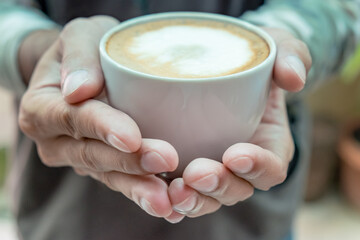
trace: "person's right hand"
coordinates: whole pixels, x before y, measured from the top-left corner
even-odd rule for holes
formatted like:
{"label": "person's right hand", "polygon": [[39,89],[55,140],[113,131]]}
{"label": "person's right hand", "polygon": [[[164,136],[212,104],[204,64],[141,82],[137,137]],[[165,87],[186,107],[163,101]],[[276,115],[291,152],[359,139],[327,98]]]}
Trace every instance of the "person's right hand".
{"label": "person's right hand", "polygon": [[[173,212],[167,191],[168,185],[155,175],[162,172],[174,171],[178,163],[178,157],[174,148],[164,141],[152,139],[143,139],[136,123],[126,114],[109,106],[101,100],[91,99],[75,104],[69,104],[64,100],[63,93],[67,102],[75,102],[79,99],[72,99],[71,94],[79,84],[88,85],[87,91],[76,95],[99,95],[103,87],[104,82],[99,60],[98,45],[101,37],[108,29],[119,23],[114,18],[99,16],[86,19],[77,19],[67,24],[56,41],[46,52],[39,61],[31,78],[28,90],[23,97],[20,107],[19,124],[23,132],[36,142],[39,155],[43,163],[50,167],[71,166],[79,175],[89,175],[114,190],[122,193],[151,215],[159,217],[163,217],[172,222],[180,221],[183,216]],[[68,92],[61,92],[61,87],[64,83]]]}

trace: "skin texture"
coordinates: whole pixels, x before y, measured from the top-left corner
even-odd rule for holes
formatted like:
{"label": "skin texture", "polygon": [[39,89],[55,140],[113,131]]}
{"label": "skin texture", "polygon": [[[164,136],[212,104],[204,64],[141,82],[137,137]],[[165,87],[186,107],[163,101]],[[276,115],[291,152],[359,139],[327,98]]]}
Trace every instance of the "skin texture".
{"label": "skin texture", "polygon": [[[161,140],[151,139],[143,139],[135,122],[126,114],[109,106],[104,91],[104,79],[99,62],[98,45],[101,37],[108,29],[119,23],[114,18],[102,16],[85,19],[76,19],[68,23],[55,39],[54,32],[44,31],[33,34],[24,41],[19,53],[19,59],[25,82],[27,76],[31,76],[29,87],[22,100],[20,108],[19,124],[24,133],[36,142],[40,158],[49,167],[70,166],[81,176],[89,176],[105,184],[111,189],[122,193],[151,215],[164,218],[173,223],[179,222],[185,217],[197,217],[214,212],[224,205],[233,205],[252,196],[255,189],[267,190],[285,180],[288,166],[295,150],[288,123],[285,105],[284,91],[298,91],[302,89],[311,64],[311,58],[306,45],[281,29],[264,28],[276,41],[278,48],[277,58],[275,63],[273,84],[265,113],[255,134],[249,143],[239,143],[229,147],[224,154],[221,162],[210,159],[196,159],[187,166],[182,177],[172,181],[169,185],[155,175],[175,170],[179,160],[176,150],[168,143]],[[34,57],[32,61],[25,61],[25,56],[31,54],[36,49],[37,38],[48,39],[49,48],[38,49],[36,56],[42,56],[39,61]]]}

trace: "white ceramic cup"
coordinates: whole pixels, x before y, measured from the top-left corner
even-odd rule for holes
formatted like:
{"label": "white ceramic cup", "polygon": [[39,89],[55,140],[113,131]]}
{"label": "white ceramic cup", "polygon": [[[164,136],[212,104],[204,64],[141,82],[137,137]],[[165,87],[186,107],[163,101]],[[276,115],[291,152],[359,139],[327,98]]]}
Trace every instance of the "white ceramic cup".
{"label": "white ceramic cup", "polygon": [[[110,103],[114,107],[128,114],[137,123],[144,138],[162,139],[173,145],[179,154],[179,168],[173,173],[169,174],[170,177],[178,177],[191,160],[202,157],[220,161],[225,150],[233,144],[248,141],[254,133],[260,121],[264,111],[269,92],[276,53],[276,46],[274,40],[264,31],[260,28],[235,18],[216,14],[188,12],[174,12],[155,14],[139,17],[123,22],[105,34],[100,43],[100,51],[101,63],[106,82],[106,87]],[[106,49],[106,44],[110,36],[123,29],[136,25],[153,21],[174,18],[183,18],[213,20],[237,25],[255,33],[264,39],[270,47],[270,54],[262,63],[248,70],[230,75],[218,77],[195,79],[184,79],[155,76],[133,70],[121,65],[108,56]]]}

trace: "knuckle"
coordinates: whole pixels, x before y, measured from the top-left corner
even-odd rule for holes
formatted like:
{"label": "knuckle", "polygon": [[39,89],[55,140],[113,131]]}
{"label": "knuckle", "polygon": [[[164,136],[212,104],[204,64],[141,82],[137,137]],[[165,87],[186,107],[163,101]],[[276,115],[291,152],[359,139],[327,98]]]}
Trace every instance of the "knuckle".
{"label": "knuckle", "polygon": [[69,109],[66,104],[60,103],[56,100],[52,100],[45,102],[41,96],[33,96],[33,94],[26,93],[23,98],[21,103],[19,112],[18,121],[19,126],[24,133],[32,139],[37,140],[47,138],[52,134],[56,134],[60,130],[71,136],[77,137],[76,134],[74,121],[71,113]]}
{"label": "knuckle", "polygon": [[39,123],[36,121],[38,120],[37,116],[37,112],[34,108],[35,105],[32,102],[30,97],[28,97],[28,93],[26,93],[23,98],[21,102],[20,107],[18,119],[18,123],[20,128],[25,134],[31,138],[33,138],[37,135],[38,131],[37,131]]}
{"label": "knuckle", "polygon": [[124,159],[120,158],[118,158],[114,160],[115,169],[118,171],[125,173],[131,174],[135,172],[133,170],[132,172],[128,164],[126,163],[129,161],[124,161]]}
{"label": "knuckle", "polygon": [[97,165],[97,161],[91,146],[91,140],[84,139],[79,149],[79,159],[83,165],[87,168],[97,170],[103,170],[98,168],[100,168],[98,164]]}
{"label": "knuckle", "polygon": [[76,120],[73,113],[71,109],[68,105],[63,102],[59,103],[58,101],[52,101],[47,104],[46,109],[45,115],[43,116],[43,120],[48,123],[52,123],[54,127],[66,134],[78,140],[82,138],[81,137],[77,130],[76,126]]}
{"label": "knuckle", "polygon": [[276,176],[277,176],[275,180],[275,184],[273,185],[277,185],[282,183],[287,179],[288,165],[283,163],[279,168],[280,170]]}
{"label": "knuckle", "polygon": [[123,190],[122,192],[125,196],[139,205],[140,205],[140,198],[139,194],[136,189],[137,188],[130,188],[129,190],[125,191]]}
{"label": "knuckle", "polygon": [[100,176],[100,181],[103,183],[109,188],[115,191],[118,191],[115,187],[114,183],[113,185],[113,180],[111,176],[111,172],[103,172],[99,174]]}
{"label": "knuckle", "polygon": [[286,180],[287,176],[287,171],[282,171],[278,176],[276,182],[274,183],[279,184],[280,184],[284,182]]}
{"label": "knuckle", "polygon": [[270,186],[265,186],[267,187],[262,190],[268,190],[272,187],[283,183],[283,181],[284,183],[287,177],[287,171],[288,170],[284,169],[282,170],[277,174],[276,175]]}
{"label": "knuckle", "polygon": [[65,106],[63,108],[58,110],[59,111],[53,111],[55,112],[57,116],[53,117],[55,118],[58,125],[63,129],[64,129],[67,134],[78,140],[82,138],[81,137],[77,130],[76,126],[76,122],[74,117],[70,109]]}
{"label": "knuckle", "polygon": [[76,174],[80,176],[87,176],[87,174],[85,170],[79,168],[75,168],[73,169]]}
{"label": "knuckle", "polygon": [[48,148],[42,144],[38,144],[37,147],[37,149],[41,162],[45,165],[49,167],[55,167],[57,166],[56,161],[56,159],[53,154],[49,154]]}
{"label": "knuckle", "polygon": [[99,116],[99,114],[103,114],[103,116],[107,116],[107,114],[112,114],[109,112],[105,110],[109,107],[104,104],[98,105],[96,107],[96,111],[94,111],[94,104],[93,106],[94,100],[90,99],[81,105],[81,113],[80,115],[78,110],[78,114],[73,117],[74,121],[73,120],[74,123],[79,122],[76,126],[81,124],[81,128],[79,128],[79,134],[81,134],[81,130],[84,134],[92,136],[96,136],[103,140],[107,139],[106,138],[102,130],[101,124],[103,120]]}
{"label": "knuckle", "polygon": [[272,181],[267,182],[267,184],[265,184],[261,190],[267,191],[272,187],[273,187],[282,183],[286,180],[287,176],[287,169],[288,165],[286,164],[281,164],[281,166],[279,166],[277,171],[272,174]]}
{"label": "knuckle", "polygon": [[36,130],[37,126],[34,122],[33,117],[31,117],[33,114],[21,108],[20,109],[18,120],[18,122],[19,126],[23,133],[32,138],[34,138],[33,137],[37,131]]}

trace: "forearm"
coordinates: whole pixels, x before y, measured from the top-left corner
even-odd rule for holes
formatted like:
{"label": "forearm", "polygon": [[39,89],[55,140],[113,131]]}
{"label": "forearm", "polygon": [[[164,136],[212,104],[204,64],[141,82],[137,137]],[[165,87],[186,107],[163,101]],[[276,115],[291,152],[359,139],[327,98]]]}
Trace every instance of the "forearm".
{"label": "forearm", "polygon": [[270,1],[263,7],[254,12],[248,12],[243,15],[243,18],[256,24],[286,29],[292,33],[298,38],[305,42],[310,50],[313,60],[312,70],[310,71],[307,83],[307,87],[326,78],[341,68],[349,56],[354,50],[357,42],[359,41],[360,31],[359,23],[360,19],[360,0],[350,0],[346,1],[338,0],[331,0],[327,1],[319,0],[300,0],[296,1],[282,0],[277,1]]}
{"label": "forearm", "polygon": [[[13,5],[10,4],[0,3],[0,31],[1,35],[0,42],[0,86],[4,87],[8,89],[18,96],[22,95],[26,88],[26,83],[32,71],[31,66],[35,66],[36,63],[31,63],[30,60],[35,60],[35,56],[39,55],[41,51],[47,48],[45,41],[32,41],[32,47],[29,40],[34,40],[33,36],[37,36],[34,31],[49,29],[54,29],[58,27],[39,12],[34,10]],[[24,73],[21,71],[27,69]],[[24,75],[27,79],[23,79]]]}

